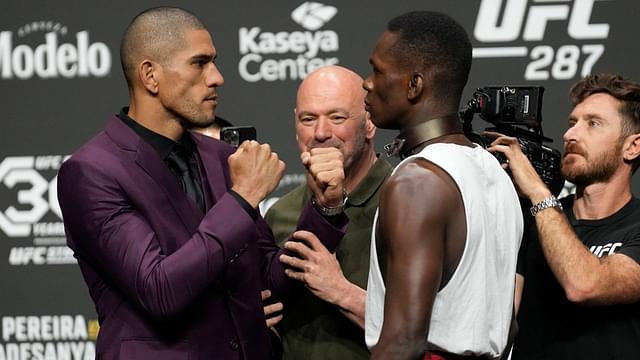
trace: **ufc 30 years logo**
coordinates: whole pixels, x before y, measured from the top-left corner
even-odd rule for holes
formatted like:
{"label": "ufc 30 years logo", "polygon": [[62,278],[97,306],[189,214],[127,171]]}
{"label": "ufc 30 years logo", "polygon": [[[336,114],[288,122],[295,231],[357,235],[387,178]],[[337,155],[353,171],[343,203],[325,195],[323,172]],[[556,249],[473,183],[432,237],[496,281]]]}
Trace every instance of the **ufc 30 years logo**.
{"label": "ufc 30 years logo", "polygon": [[[474,29],[474,35],[477,40],[487,44],[524,41],[524,43],[543,42],[530,48],[526,46],[519,46],[481,47],[474,48],[474,58],[528,57],[530,61],[524,71],[524,80],[546,80],[550,79],[563,80],[572,79],[578,74],[582,77],[588,75],[606,49],[601,42],[607,39],[610,27],[609,23],[592,23],[591,19],[594,11],[595,0],[481,0],[477,18]],[[569,38],[576,42],[555,47],[543,43],[551,22],[564,23]]]}
{"label": "ufc 30 years logo", "polygon": [[[28,156],[6,157],[0,163],[0,183],[4,186],[3,193],[15,194],[15,199],[3,203],[9,206],[0,209],[0,230],[9,237],[50,236],[57,236],[64,235],[61,212],[57,197],[57,171],[66,157],[61,155],[48,155],[44,156]],[[50,212],[54,213],[53,222],[40,222]]]}

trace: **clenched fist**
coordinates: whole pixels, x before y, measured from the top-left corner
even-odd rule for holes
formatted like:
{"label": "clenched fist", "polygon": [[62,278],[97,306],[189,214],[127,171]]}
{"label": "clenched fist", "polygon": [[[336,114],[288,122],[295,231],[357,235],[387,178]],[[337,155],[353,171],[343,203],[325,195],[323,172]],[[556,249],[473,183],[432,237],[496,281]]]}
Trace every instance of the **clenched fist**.
{"label": "clenched fist", "polygon": [[311,189],[314,193],[317,201],[323,206],[332,208],[337,207],[343,204],[344,184],[345,174],[344,176],[343,161],[344,161],[342,152],[336,148],[331,147],[325,148],[314,148],[307,152],[301,153],[301,159],[303,164],[307,170],[307,182]]}
{"label": "clenched fist", "polygon": [[275,189],[283,175],[285,167],[284,162],[279,159],[276,153],[272,152],[269,144],[261,144],[252,140],[243,142],[234,153],[228,159],[232,189],[246,200],[250,204],[255,208],[269,194]]}

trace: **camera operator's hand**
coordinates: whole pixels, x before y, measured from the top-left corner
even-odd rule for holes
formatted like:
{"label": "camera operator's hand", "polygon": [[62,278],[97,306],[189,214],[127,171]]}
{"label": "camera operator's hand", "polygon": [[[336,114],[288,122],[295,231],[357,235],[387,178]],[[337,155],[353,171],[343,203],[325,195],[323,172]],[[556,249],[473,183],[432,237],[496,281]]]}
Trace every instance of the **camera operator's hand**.
{"label": "camera operator's hand", "polygon": [[261,144],[252,140],[243,142],[234,153],[228,159],[232,189],[246,200],[250,204],[255,208],[269,194],[275,189],[283,175],[285,165],[271,149],[268,144]]}
{"label": "camera operator's hand", "polygon": [[498,152],[504,154],[508,161],[502,165],[510,169],[514,183],[519,193],[527,198],[534,204],[535,204],[552,195],[551,192],[537,173],[535,169],[523,152],[518,141],[515,137],[510,137],[494,132],[484,132],[486,136],[493,140],[492,144],[487,150],[491,152]]}
{"label": "camera operator's hand", "polygon": [[337,207],[343,204],[344,184],[343,154],[337,148],[331,147],[325,148],[315,148],[301,154],[301,159],[308,172],[307,177],[307,181],[311,189],[314,193],[318,203],[326,207]]}

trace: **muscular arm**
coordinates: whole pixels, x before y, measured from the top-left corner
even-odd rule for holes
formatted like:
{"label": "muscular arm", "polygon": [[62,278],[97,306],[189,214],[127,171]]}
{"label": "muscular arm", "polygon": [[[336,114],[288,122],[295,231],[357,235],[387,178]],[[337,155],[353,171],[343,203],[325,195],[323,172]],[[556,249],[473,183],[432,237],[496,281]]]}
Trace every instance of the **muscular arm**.
{"label": "muscular arm", "polygon": [[372,351],[372,359],[417,359],[423,357],[431,313],[436,294],[441,284],[445,251],[446,229],[460,202],[459,193],[452,180],[439,168],[424,160],[407,163],[389,179],[382,191],[379,214],[379,233],[387,250],[385,260],[387,265],[385,278],[386,290],[384,313],[384,321],[379,341]]}

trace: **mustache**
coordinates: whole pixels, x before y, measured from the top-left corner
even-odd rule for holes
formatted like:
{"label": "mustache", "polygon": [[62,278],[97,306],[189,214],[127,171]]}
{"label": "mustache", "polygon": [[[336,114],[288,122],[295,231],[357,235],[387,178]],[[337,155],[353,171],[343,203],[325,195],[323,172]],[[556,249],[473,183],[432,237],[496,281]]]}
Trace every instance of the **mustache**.
{"label": "mustache", "polygon": [[572,142],[565,145],[565,150],[563,156],[563,158],[570,154],[575,154],[579,155],[586,156],[586,152],[582,147],[577,144]]}
{"label": "mustache", "polygon": [[342,145],[340,142],[336,141],[330,141],[322,142],[312,141],[306,146],[310,149],[317,148],[326,148],[333,147],[338,149],[342,149]]}

